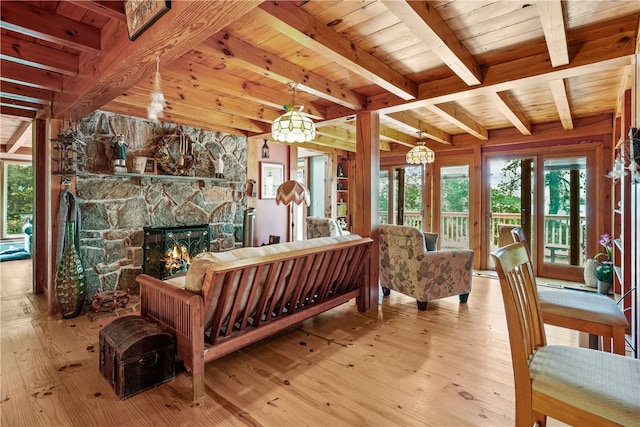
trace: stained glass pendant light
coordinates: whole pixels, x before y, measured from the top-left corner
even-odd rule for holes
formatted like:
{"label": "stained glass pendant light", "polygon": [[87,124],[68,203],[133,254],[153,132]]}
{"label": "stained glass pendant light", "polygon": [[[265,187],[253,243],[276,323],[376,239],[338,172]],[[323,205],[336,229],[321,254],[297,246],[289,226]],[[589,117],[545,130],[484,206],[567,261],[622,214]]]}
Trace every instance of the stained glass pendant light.
{"label": "stained glass pendant light", "polygon": [[435,160],[435,155],[434,151],[427,147],[422,139],[422,132],[418,132],[419,136],[419,140],[418,144],[409,151],[406,155],[406,162],[409,164],[422,164],[433,163]]}
{"label": "stained glass pendant light", "polygon": [[295,92],[299,83],[289,83],[289,87],[293,90],[293,94],[292,103],[284,106],[286,112],[277,118],[272,124],[272,137],[277,141],[291,143],[297,142],[299,143],[312,141],[315,137],[316,131],[314,122],[302,111],[302,105],[297,111],[295,108]]}

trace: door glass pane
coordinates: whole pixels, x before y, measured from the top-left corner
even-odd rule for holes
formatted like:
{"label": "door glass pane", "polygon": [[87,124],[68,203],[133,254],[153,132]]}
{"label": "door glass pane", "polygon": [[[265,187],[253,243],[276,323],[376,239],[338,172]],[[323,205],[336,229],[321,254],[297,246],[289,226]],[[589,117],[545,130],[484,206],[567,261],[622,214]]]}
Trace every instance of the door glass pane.
{"label": "door glass pane", "polygon": [[520,159],[492,159],[488,162],[490,175],[490,218],[488,238],[489,253],[487,253],[487,261],[489,268],[494,268],[494,263],[489,254],[498,248],[514,242],[511,232],[512,227],[521,226],[524,230],[531,248],[536,247],[531,245],[533,240],[531,231],[535,220],[533,212],[533,191],[534,174],[533,159],[528,158]]}
{"label": "door glass pane", "polygon": [[467,164],[463,166],[457,166],[441,167],[440,172],[441,180],[440,184],[441,196],[440,202],[441,218],[440,234],[439,239],[441,249],[469,248],[469,168]]}
{"label": "door glass pane", "polygon": [[573,157],[569,158],[548,159],[544,160],[544,256],[544,262],[563,265],[583,265],[585,258],[586,202],[586,157]]}
{"label": "door glass pane", "polygon": [[423,207],[422,204],[422,166],[406,166],[404,176],[404,210],[403,223],[404,225],[416,227],[422,230]]}
{"label": "door glass pane", "polygon": [[380,209],[379,216],[379,223],[384,224],[400,224],[414,226],[422,229],[423,216],[422,197],[422,166],[407,166],[405,167],[398,167],[386,170],[381,170],[379,180]]}
{"label": "door glass pane", "polygon": [[389,224],[389,170],[381,170],[379,177],[379,195],[380,199],[379,208],[379,224]]}

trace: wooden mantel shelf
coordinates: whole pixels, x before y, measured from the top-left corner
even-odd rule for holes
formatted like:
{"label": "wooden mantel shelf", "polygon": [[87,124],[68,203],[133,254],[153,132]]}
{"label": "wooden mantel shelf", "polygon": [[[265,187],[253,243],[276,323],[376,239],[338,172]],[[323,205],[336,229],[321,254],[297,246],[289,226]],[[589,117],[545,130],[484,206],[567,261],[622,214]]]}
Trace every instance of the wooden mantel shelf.
{"label": "wooden mantel shelf", "polygon": [[200,182],[203,185],[210,185],[222,187],[231,187],[235,184],[239,183],[226,179],[197,176],[181,176],[165,175],[149,174],[127,173],[118,172],[112,174],[84,173],[78,173],[77,176],[84,179],[99,178],[106,178],[111,177],[117,179],[139,179],[142,184],[155,180],[182,181]]}
{"label": "wooden mantel shelf", "polygon": [[175,180],[198,181],[202,181],[206,183],[223,184],[231,182],[225,179],[208,177],[190,176],[176,175],[178,176],[171,175],[149,174],[125,173],[114,173],[113,176],[127,178],[144,178],[166,180]]}

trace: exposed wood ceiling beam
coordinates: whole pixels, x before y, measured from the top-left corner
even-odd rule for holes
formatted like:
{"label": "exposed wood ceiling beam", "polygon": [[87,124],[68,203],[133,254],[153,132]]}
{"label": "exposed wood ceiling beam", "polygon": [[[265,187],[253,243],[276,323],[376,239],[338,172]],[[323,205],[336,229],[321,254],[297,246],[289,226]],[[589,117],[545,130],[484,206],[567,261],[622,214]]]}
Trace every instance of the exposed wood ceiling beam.
{"label": "exposed wood ceiling beam", "polygon": [[565,130],[570,130],[574,128],[571,113],[569,102],[564,80],[560,79],[549,81],[549,86],[551,90],[562,125]]}
{"label": "exposed wood ceiling beam", "polygon": [[[380,142],[393,143],[406,146],[411,147],[415,146],[417,142],[416,138],[408,136],[407,134],[388,127],[381,124],[380,129]],[[382,115],[381,120],[382,124],[382,117],[387,117]]]}
{"label": "exposed wood ceiling beam", "polygon": [[33,111],[34,112],[41,110],[46,106],[40,103],[34,103],[16,99],[6,98],[0,95],[0,105],[15,108]]}
{"label": "exposed wood ceiling beam", "polygon": [[462,111],[455,103],[442,103],[427,106],[431,111],[439,115],[454,124],[460,128],[482,140],[488,140],[488,130],[482,125],[469,116],[466,112]]}
{"label": "exposed wood ceiling beam", "polygon": [[[356,152],[356,146],[355,142],[332,138],[333,137],[322,135],[317,135],[314,143],[319,146],[330,147],[335,149],[339,149],[351,152]],[[308,146],[306,142],[302,145],[306,148],[311,148],[311,146]]]}
{"label": "exposed wood ceiling beam", "polygon": [[[215,122],[224,124],[230,127],[234,127],[249,132],[261,133],[270,130],[270,126],[260,122],[233,114],[217,111],[211,107],[194,105],[186,103],[181,103],[177,109],[169,99],[163,112],[165,118],[171,121],[179,121],[186,117],[193,119],[198,119],[204,122]],[[149,93],[141,91],[138,89],[130,89],[123,97],[131,104],[145,109],[149,103]]]}
{"label": "exposed wood ceiling beam", "polygon": [[[497,69],[492,71],[493,76],[489,82],[487,76],[481,85],[474,87],[469,87],[456,82],[449,78],[420,85],[420,97],[418,101],[404,102],[400,100],[392,101],[385,95],[369,97],[369,109],[379,109],[381,113],[394,112],[426,107],[430,104],[463,100],[469,98],[482,95],[486,96],[490,92],[501,92],[516,89],[523,86],[541,84],[546,84],[550,78],[557,79],[567,78],[623,67],[629,63],[630,57],[616,57],[596,63],[592,63],[574,67],[570,66],[545,73],[538,74],[530,72],[527,68],[535,68],[539,62],[534,61],[527,67],[518,60],[511,70],[504,69],[504,73],[508,73],[512,76],[500,78]],[[507,68],[501,64],[490,68]]]}
{"label": "exposed wood ceiling beam", "polygon": [[619,86],[616,104],[615,115],[616,118],[621,116],[622,112],[624,108],[624,96],[630,81],[631,77],[632,67],[630,63],[629,65],[625,66],[621,81]]}
{"label": "exposed wood ceiling beam", "polygon": [[[566,132],[558,121],[549,123],[534,124],[533,127],[532,135],[523,135],[518,131],[513,128],[504,128],[491,131],[491,141],[479,141],[473,136],[469,134],[462,134],[454,136],[454,146],[459,149],[484,147],[491,146],[501,146],[513,144],[521,144],[525,145],[538,142],[548,141],[566,138]],[[603,115],[575,119],[576,124],[575,128],[571,133],[571,138],[582,138],[600,134],[604,135],[612,133],[612,114],[601,114]]]}
{"label": "exposed wood ceiling beam", "polygon": [[4,144],[0,148],[0,161],[10,161],[25,162],[29,163],[32,162],[32,153],[30,148],[22,148],[16,153],[7,153],[4,150]]}
{"label": "exposed wood ceiling beam", "polygon": [[99,14],[106,17],[122,21],[125,22],[124,1],[98,1],[76,0],[64,0],[67,2],[72,3],[85,9]]}
{"label": "exposed wood ceiling beam", "polygon": [[[10,61],[0,60],[0,67],[2,70],[1,80],[9,82],[21,84],[37,88],[46,89],[57,92],[63,91],[63,85],[62,75],[53,72],[31,67]],[[25,83],[25,75],[29,75],[29,81]]]}
{"label": "exposed wood ceiling beam", "polygon": [[16,152],[23,146],[19,143],[22,137],[25,133],[31,126],[31,121],[22,121],[15,131],[11,136],[7,142],[6,147],[6,152],[11,154]]}
{"label": "exposed wood ceiling beam", "polygon": [[281,2],[267,1],[253,11],[254,18],[276,29],[302,45],[312,49],[333,60],[349,70],[367,79],[404,100],[416,99],[417,93],[417,84],[390,67],[327,26],[317,20],[292,2]]}
{"label": "exposed wood ceiling beam", "polygon": [[48,90],[38,88],[28,87],[23,85],[5,81],[0,81],[0,93],[6,98],[19,100],[39,104],[50,105],[51,101],[52,92]]}
{"label": "exposed wood ceiling beam", "polygon": [[468,85],[476,85],[482,82],[482,71],[480,66],[471,54],[457,38],[453,32],[431,4],[425,1],[418,2],[414,1],[383,0],[383,4],[387,7],[422,39],[445,64]]}
{"label": "exposed wood ceiling beam", "polygon": [[94,27],[38,8],[26,3],[5,1],[0,4],[2,17],[0,28],[4,28],[15,32],[80,50],[87,53],[98,54],[101,48],[101,31]]}
{"label": "exposed wood ceiling beam", "polygon": [[[111,41],[113,47],[99,55],[81,62],[83,78],[75,78],[69,83],[69,87],[74,87],[74,91],[64,93],[54,98],[53,109],[53,118],[61,118],[66,116],[83,117],[118,96],[137,83],[143,78],[152,74],[156,66],[155,56],[159,55],[163,64],[169,64],[178,59],[191,48],[219,31],[225,26],[243,16],[257,6],[261,1],[247,1],[238,2],[173,2],[171,11],[163,16],[134,41],[130,41],[122,23],[117,22],[120,31],[116,32]],[[170,45],[162,40],[173,40]]]}
{"label": "exposed wood ceiling beam", "polygon": [[[208,88],[194,88],[188,82],[182,81],[175,81],[173,78],[165,79],[162,88],[166,99],[179,99],[191,106],[214,110],[229,115],[232,111],[234,115],[271,124],[274,120],[282,114],[282,111],[274,109],[244,98],[224,96]],[[126,96],[130,97],[134,94],[148,103],[150,100],[150,94],[153,89],[153,84],[146,81],[126,92]]]}
{"label": "exposed wood ceiling beam", "polygon": [[[316,134],[329,137],[347,142],[351,142],[355,141],[356,135],[356,129],[355,125],[350,123],[347,129],[343,128],[339,128],[334,126],[317,127]],[[380,150],[385,151],[391,150],[388,141],[380,141]]]}
{"label": "exposed wood ceiling beam", "polygon": [[406,112],[398,112],[396,113],[389,114],[382,116],[381,114],[381,121],[391,123],[395,126],[406,130],[407,133],[416,135],[421,132],[428,138],[444,144],[451,144],[451,135],[427,123]]}
{"label": "exposed wood ceiling beam", "polygon": [[[279,110],[280,114],[284,113],[283,106],[291,102],[291,97],[284,92],[273,89],[230,74],[222,71],[213,69],[204,65],[193,62],[185,62],[179,61],[172,64],[171,67],[161,73],[163,78],[168,77],[173,80],[182,82],[190,87],[199,90],[211,89],[219,93],[232,95]],[[304,106],[305,113],[315,120],[323,119],[326,115],[313,104],[300,99],[297,104]],[[208,80],[216,83],[215,87],[204,86]],[[190,80],[184,80],[187,75]]]}
{"label": "exposed wood ceiling beam", "polygon": [[493,103],[498,110],[524,135],[531,135],[531,124],[520,107],[507,90],[503,92],[487,92],[487,96]]}
{"label": "exposed wood ceiling beam", "polygon": [[203,52],[218,56],[223,60],[235,63],[242,67],[258,74],[266,76],[280,82],[285,85],[292,81],[302,84],[298,89],[354,110],[361,110],[365,104],[365,98],[358,94],[304,68],[235,38],[227,34],[216,34],[199,47]]}
{"label": "exposed wood ceiling beam", "polygon": [[303,143],[305,144],[298,149],[313,150],[323,153],[333,154],[340,155],[346,155],[348,152],[355,152],[355,143],[353,146],[353,151],[351,151],[351,147],[350,145],[349,150],[331,146],[332,145],[317,144],[319,143],[313,142]]}
{"label": "exposed wood ceiling beam", "polygon": [[[180,116],[168,113],[162,118],[163,122],[173,123],[178,125],[191,126],[198,128],[202,128],[231,134],[240,134],[245,136],[248,134],[240,132],[235,128],[225,126],[216,122],[207,122],[207,127],[203,127],[201,118],[186,115]],[[146,106],[135,106],[128,102],[123,102],[118,100],[114,100],[103,106],[102,110],[118,114],[127,115],[137,117],[145,117],[147,113],[146,110]]]}
{"label": "exposed wood ceiling beam", "polygon": [[536,2],[552,65],[556,67],[568,64],[570,60],[569,56],[566,29],[563,9],[561,0],[539,0]]}
{"label": "exposed wood ceiling beam", "polygon": [[79,61],[78,56],[73,54],[56,49],[3,34],[0,38],[0,55],[1,59],[11,61],[28,66],[40,68],[69,76],[73,76],[77,74],[79,69]]}
{"label": "exposed wood ceiling beam", "polygon": [[[430,104],[462,100],[469,97],[485,95],[487,91],[499,92],[515,89],[522,86],[547,84],[549,79],[564,79],[592,73],[603,72],[627,65],[635,49],[635,29],[631,27],[631,19],[624,23],[620,22],[620,32],[614,36],[597,39],[599,25],[590,26],[585,30],[584,37],[592,37],[576,47],[576,52],[570,64],[555,68],[549,63],[547,53],[535,55],[486,67],[483,83],[474,87],[469,87],[456,77],[452,77],[427,82],[419,85],[419,95],[417,100],[407,102],[390,94],[373,95],[368,98],[368,109],[377,110],[384,114],[424,107]],[[637,19],[632,25],[637,27]],[[607,26],[611,24],[601,24]]]}
{"label": "exposed wood ceiling beam", "polygon": [[16,108],[9,106],[2,105],[0,108],[0,114],[27,118],[32,119],[36,119],[36,113],[35,111]]}

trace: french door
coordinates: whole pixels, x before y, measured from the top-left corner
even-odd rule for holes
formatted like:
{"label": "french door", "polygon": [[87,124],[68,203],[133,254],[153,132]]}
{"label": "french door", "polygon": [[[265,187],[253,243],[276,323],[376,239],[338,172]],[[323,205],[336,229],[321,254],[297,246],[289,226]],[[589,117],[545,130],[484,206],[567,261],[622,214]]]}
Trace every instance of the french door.
{"label": "french door", "polygon": [[489,210],[486,238],[487,256],[485,261],[489,269],[494,267],[489,253],[499,247],[512,242],[509,229],[519,225],[525,232],[537,275],[578,281],[582,280],[582,267],[586,258],[587,202],[589,198],[586,174],[588,155],[568,156],[561,153],[551,153],[524,157],[494,157],[487,160],[489,192],[487,205]]}

